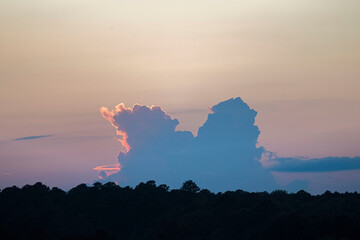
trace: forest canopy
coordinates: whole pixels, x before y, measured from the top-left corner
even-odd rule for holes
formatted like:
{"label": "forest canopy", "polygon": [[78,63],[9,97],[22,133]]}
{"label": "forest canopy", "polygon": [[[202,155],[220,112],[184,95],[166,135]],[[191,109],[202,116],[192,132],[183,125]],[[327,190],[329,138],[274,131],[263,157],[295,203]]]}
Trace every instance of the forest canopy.
{"label": "forest canopy", "polygon": [[81,184],[66,192],[56,187],[51,188],[39,182],[33,185],[26,185],[21,188],[14,186],[3,189],[0,193],[0,239],[127,239],[131,240],[146,239],[245,239],[360,239],[360,196],[357,192],[351,193],[326,192],[321,195],[312,195],[302,190],[296,193],[288,193],[283,190],[276,190],[272,192],[246,192],[241,190],[213,193],[206,189],[200,189],[195,182],[190,180],[185,182],[181,188],[170,190],[166,184],[156,185],[155,181],[142,182],[134,188],[128,187],[122,187],[112,182],[104,184],[97,182],[91,186]]}

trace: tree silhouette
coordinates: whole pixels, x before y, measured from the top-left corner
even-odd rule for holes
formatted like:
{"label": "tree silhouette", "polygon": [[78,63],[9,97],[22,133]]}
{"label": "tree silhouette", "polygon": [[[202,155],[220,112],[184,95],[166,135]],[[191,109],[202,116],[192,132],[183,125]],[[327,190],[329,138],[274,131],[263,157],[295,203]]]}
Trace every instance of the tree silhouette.
{"label": "tree silhouette", "polygon": [[230,191],[215,194],[205,189],[200,190],[196,183],[190,180],[184,182],[181,188],[168,191],[169,187],[164,184],[157,186],[153,180],[140,183],[136,188],[122,187],[114,183],[96,183],[92,186],[81,184],[67,192],[55,187],[51,189],[41,183],[26,185],[22,188],[14,187],[5,188],[0,193],[0,240],[12,239],[97,240],[116,240],[135,240],[142,239],[146,240],[161,239],[177,240],[190,239],[194,240],[217,239],[348,239],[360,239],[360,196],[357,192],[353,193],[333,193],[328,191],[321,195],[314,196],[304,191],[300,191],[296,193],[288,193],[282,190],[276,190],[271,193],[265,192],[250,193],[242,190]]}
{"label": "tree silhouette", "polygon": [[200,189],[196,184],[196,183],[191,180],[186,180],[188,181],[185,181],[180,189],[180,190],[189,192],[194,193],[196,193],[201,190]]}

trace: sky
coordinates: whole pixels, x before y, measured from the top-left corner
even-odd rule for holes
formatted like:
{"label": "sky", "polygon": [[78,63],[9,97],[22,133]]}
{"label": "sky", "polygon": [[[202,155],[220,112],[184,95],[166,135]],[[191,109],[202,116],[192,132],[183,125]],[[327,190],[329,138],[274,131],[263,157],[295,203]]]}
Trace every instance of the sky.
{"label": "sky", "polygon": [[[42,181],[48,185],[68,188],[83,182],[91,182],[97,179],[96,167],[117,164],[121,145],[115,138],[115,129],[102,116],[100,109],[103,105],[110,110],[120,103],[129,108],[136,104],[147,106],[157,105],[172,118],[179,120],[176,130],[189,131],[196,137],[198,129],[206,122],[210,107],[234,97],[239,97],[257,113],[255,123],[260,130],[257,146],[274,153],[278,158],[307,159],[322,159],[328,157],[360,157],[360,52],[360,2],[356,0],[285,1],[245,0],[191,0],[176,1],[154,0],[119,1],[77,0],[1,0],[0,8],[0,188]],[[319,192],[331,187],[335,190],[360,190],[358,170],[314,173],[272,172],[278,183],[285,184],[296,181],[308,181],[308,191]]]}

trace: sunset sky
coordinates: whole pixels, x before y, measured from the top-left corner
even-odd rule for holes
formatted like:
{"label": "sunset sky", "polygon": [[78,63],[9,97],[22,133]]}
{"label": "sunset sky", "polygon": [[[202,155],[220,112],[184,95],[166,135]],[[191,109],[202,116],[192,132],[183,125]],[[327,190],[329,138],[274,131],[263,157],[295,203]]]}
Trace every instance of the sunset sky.
{"label": "sunset sky", "polygon": [[[175,129],[191,131],[196,137],[198,128],[203,125],[212,106],[230,98],[239,97],[257,112],[256,123],[260,130],[258,144],[280,157],[298,158],[355,157],[360,155],[360,1],[356,0],[286,0],[185,0],[179,1],[169,0],[1,0],[0,6],[0,188],[42,181],[48,185],[68,188],[84,182],[91,183],[98,178],[94,168],[101,165],[116,164],[121,145],[115,138],[115,129],[100,114],[102,105],[112,109],[121,102],[130,107],[137,103],[143,105],[159,105],[167,114],[181,122]],[[306,179],[310,181],[309,191],[318,192],[323,190],[324,182],[334,181],[334,190],[360,190],[360,170],[326,173],[274,173],[278,182],[288,182],[294,179]]]}

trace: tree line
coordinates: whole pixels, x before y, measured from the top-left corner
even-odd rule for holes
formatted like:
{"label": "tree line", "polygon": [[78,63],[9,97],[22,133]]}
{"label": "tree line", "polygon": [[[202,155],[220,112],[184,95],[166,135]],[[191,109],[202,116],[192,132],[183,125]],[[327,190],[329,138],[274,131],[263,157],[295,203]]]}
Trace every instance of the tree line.
{"label": "tree line", "polygon": [[321,195],[312,195],[302,190],[296,193],[288,193],[283,190],[276,190],[272,192],[247,192],[239,190],[215,194],[205,189],[200,189],[192,180],[184,182],[181,188],[171,190],[166,184],[156,185],[155,181],[142,182],[134,188],[128,186],[122,187],[112,182],[104,184],[97,182],[91,186],[81,184],[66,192],[56,187],[51,188],[39,182],[33,185],[26,185],[21,188],[14,186],[3,189],[0,193],[0,239],[28,239],[93,240],[97,239],[140,240],[219,240],[254,239],[360,239],[360,195],[356,192],[351,193],[325,192]]}

